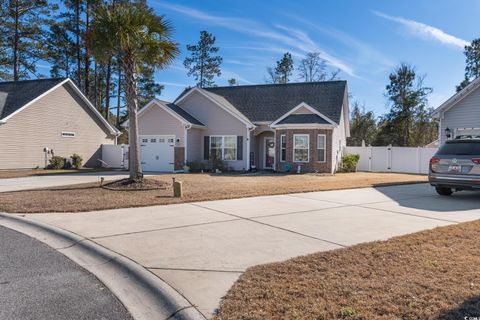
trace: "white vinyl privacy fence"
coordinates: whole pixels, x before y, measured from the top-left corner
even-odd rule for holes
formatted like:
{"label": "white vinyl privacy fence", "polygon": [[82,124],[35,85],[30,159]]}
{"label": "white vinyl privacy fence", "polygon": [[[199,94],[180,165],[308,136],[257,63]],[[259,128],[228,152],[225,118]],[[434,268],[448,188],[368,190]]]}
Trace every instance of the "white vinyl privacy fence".
{"label": "white vinyl privacy fence", "polygon": [[429,160],[434,155],[438,148],[406,147],[392,147],[388,146],[384,147],[370,147],[345,147],[345,154],[360,154],[360,159],[357,168],[358,171],[379,172],[419,173],[427,174],[429,169]]}
{"label": "white vinyl privacy fence", "polygon": [[102,166],[110,168],[117,168],[128,169],[128,164],[129,154],[128,156],[129,146],[127,145],[114,145],[102,144]]}

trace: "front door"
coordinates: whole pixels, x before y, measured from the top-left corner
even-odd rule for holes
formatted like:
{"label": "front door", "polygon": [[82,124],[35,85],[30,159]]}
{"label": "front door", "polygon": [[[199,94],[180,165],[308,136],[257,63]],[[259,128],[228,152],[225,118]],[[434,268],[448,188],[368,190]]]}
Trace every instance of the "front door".
{"label": "front door", "polygon": [[273,169],[274,164],[275,150],[275,146],[274,139],[272,138],[265,138],[265,162],[264,167],[267,169]]}

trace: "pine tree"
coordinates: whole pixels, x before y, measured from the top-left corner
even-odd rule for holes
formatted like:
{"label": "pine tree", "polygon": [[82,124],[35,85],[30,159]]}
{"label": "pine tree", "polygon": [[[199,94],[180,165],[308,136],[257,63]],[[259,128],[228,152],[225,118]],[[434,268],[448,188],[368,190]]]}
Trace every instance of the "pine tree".
{"label": "pine tree", "polygon": [[185,58],[184,65],[188,70],[188,76],[193,75],[196,82],[196,85],[202,88],[216,85],[213,79],[216,76],[220,76],[221,74],[220,66],[223,58],[217,55],[219,48],[214,46],[216,39],[214,36],[206,31],[200,31],[200,41],[195,45],[187,45],[187,50],[191,53],[190,57]]}
{"label": "pine tree", "polygon": [[37,61],[46,59],[47,55],[46,44],[46,39],[44,29],[49,26],[52,22],[49,18],[53,10],[57,9],[56,5],[49,4],[47,0],[10,0],[1,2],[2,22],[0,25],[0,32],[2,40],[0,42],[0,53],[2,53],[0,60],[0,71],[4,78],[9,78],[15,81],[23,79],[27,79],[33,76],[38,76],[36,65]]}
{"label": "pine tree", "polygon": [[51,25],[46,43],[47,47],[48,56],[47,60],[51,65],[50,73],[51,77],[72,77],[72,69],[75,58],[74,41],[70,35],[67,27],[64,21],[60,21]]}
{"label": "pine tree", "polygon": [[465,78],[456,88],[457,92],[461,90],[468,85],[471,81],[480,76],[480,39],[475,39],[469,45],[465,47],[464,54],[466,58],[465,74]]}
{"label": "pine tree", "polygon": [[407,147],[412,146],[418,146],[419,141],[415,138],[414,129],[416,124],[424,115],[427,109],[428,95],[432,92],[431,88],[423,86],[423,81],[426,76],[418,76],[414,67],[407,64],[400,64],[389,76],[390,83],[386,87],[386,96],[391,105],[390,112],[383,117],[380,122],[379,138],[382,143],[384,143]]}
{"label": "pine tree", "polygon": [[375,141],[377,131],[377,127],[375,117],[372,111],[365,111],[365,106],[361,107],[358,101],[353,101],[353,107],[351,112],[350,125],[350,137],[346,139],[349,146],[361,146],[363,140],[367,146],[371,144]]}
{"label": "pine tree", "polygon": [[267,73],[268,75],[266,79],[267,83],[285,84],[289,82],[294,67],[293,64],[293,60],[291,54],[287,51],[282,58],[276,62],[276,68],[267,67]]}

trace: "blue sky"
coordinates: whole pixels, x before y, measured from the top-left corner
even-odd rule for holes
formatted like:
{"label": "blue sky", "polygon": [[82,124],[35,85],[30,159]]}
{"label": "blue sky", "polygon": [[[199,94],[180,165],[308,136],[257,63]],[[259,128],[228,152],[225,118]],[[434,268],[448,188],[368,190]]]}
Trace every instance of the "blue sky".
{"label": "blue sky", "polygon": [[177,1],[147,0],[157,13],[165,15],[175,28],[174,38],[180,45],[181,53],[174,64],[156,74],[156,80],[166,86],[161,99],[172,100],[188,85],[194,85],[194,79],[187,77],[182,63],[187,53],[186,44],[197,43],[200,30],[206,30],[215,36],[223,59],[222,76],[215,80],[218,85],[226,85],[228,79],[234,77],[242,84],[256,84],[265,82],[266,68],[273,65],[287,51],[291,52],[296,63],[308,52],[318,51],[332,68],[338,68],[342,71],[340,77],[347,80],[352,95],[378,116],[387,111],[384,93],[390,71],[402,61],[415,65],[419,73],[427,76],[424,84],[435,89],[430,98],[430,105],[436,107],[454,93],[455,87],[463,78],[465,61],[463,53],[463,46],[478,36],[478,15],[480,11],[480,0],[454,1],[353,1],[265,1],[201,0]]}

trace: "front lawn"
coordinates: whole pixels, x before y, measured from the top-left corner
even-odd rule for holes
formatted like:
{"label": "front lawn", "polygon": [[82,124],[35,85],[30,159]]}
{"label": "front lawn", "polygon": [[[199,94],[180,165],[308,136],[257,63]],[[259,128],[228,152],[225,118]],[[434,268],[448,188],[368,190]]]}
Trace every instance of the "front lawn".
{"label": "front lawn", "polygon": [[391,239],[387,241],[362,244],[347,248],[295,258],[284,262],[257,266],[248,269],[233,286],[226,296],[215,319],[416,319],[473,319],[480,316],[480,222],[476,221],[436,229]]}
{"label": "front lawn", "polygon": [[98,183],[94,183],[56,188],[0,193],[0,211],[16,213],[67,212],[87,211],[131,207],[171,204],[175,203],[269,195],[328,190],[365,187],[404,183],[427,182],[426,176],[406,174],[378,173],[342,173],[334,175],[305,174],[297,175],[275,174],[242,175],[238,174],[223,174],[219,175],[203,174],[163,174],[152,178],[157,179],[171,183],[171,179],[174,175],[177,180],[183,182],[184,197],[181,199],[173,198],[171,188],[164,190],[138,191],[117,191],[107,190],[99,187]]}
{"label": "front lawn", "polygon": [[97,168],[83,168],[79,169],[60,169],[56,170],[46,169],[48,170],[42,169],[28,169],[6,170],[0,170],[0,179],[19,178],[24,177],[44,175],[54,175],[63,174],[80,173],[99,172],[106,171],[109,169]]}

